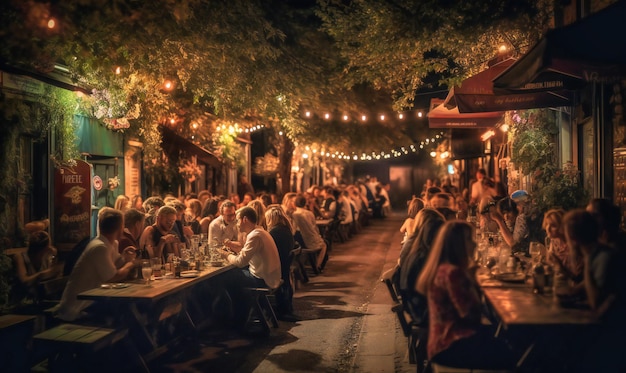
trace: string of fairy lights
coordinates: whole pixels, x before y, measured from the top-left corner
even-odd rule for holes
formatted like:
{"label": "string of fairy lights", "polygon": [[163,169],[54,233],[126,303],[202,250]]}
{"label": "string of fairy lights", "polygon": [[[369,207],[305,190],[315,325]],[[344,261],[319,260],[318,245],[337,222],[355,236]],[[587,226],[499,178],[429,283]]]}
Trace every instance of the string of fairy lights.
{"label": "string of fairy lights", "polygon": [[[431,137],[426,138],[419,142],[393,148],[389,150],[383,150],[357,153],[357,152],[346,153],[338,150],[332,151],[322,146],[306,145],[301,153],[303,159],[318,157],[330,159],[360,161],[367,161],[382,160],[400,157],[412,153],[416,153],[429,147],[433,147],[439,144],[445,138],[443,130],[437,134]],[[225,131],[232,135],[245,133],[249,134],[267,128],[265,125],[261,124],[250,127],[242,127],[237,123],[232,124],[223,124],[216,127],[216,131]],[[396,113],[398,119],[405,119],[409,114],[406,112]],[[390,117],[383,114],[379,114],[377,119],[382,121]],[[422,111],[413,111],[418,119],[424,115]],[[309,111],[305,111],[305,116],[310,118],[313,114]],[[328,117],[328,121],[332,118],[329,113],[324,113],[324,118]],[[359,118],[363,121],[367,121],[367,116],[363,115]],[[286,134],[282,131],[278,131],[279,137]],[[347,120],[351,120],[344,115],[342,119]]]}
{"label": "string of fairy lights", "polygon": [[381,160],[395,158],[410,154],[411,153],[416,153],[430,146],[437,146],[445,137],[443,132],[441,132],[430,138],[427,138],[416,144],[410,144],[406,146],[402,146],[385,151],[362,152],[359,154],[352,152],[349,154],[345,152],[336,151],[332,152],[323,148],[318,148],[314,146],[306,145],[302,154],[302,158],[307,159],[316,156],[324,158],[337,159],[341,160],[366,161]]}

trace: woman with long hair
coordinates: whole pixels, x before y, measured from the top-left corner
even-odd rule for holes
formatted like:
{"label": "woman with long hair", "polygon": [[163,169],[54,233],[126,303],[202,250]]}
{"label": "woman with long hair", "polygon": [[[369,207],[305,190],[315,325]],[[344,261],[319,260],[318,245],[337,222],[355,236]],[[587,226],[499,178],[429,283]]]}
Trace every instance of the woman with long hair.
{"label": "woman with long hair", "polygon": [[253,208],[256,212],[258,217],[257,220],[257,225],[263,227],[264,229],[268,229],[266,222],[265,216],[266,208],[262,201],[258,199],[254,199],[256,200],[249,201],[247,205],[248,206]]}
{"label": "woman with long hair", "polygon": [[292,301],[293,295],[293,291],[290,280],[290,270],[292,257],[289,253],[294,249],[295,243],[291,224],[280,205],[270,205],[265,212],[265,220],[267,224],[267,229],[274,240],[278,249],[281,265],[281,275],[283,282],[279,288],[276,295],[277,307],[277,318],[286,320],[292,318],[293,308]]}
{"label": "woman with long hair", "polygon": [[436,363],[448,366],[477,369],[510,369],[515,367],[516,360],[512,352],[503,341],[493,337],[494,331],[481,324],[481,303],[478,285],[475,278],[475,266],[472,260],[476,246],[473,227],[468,223],[458,220],[446,222],[440,230],[434,243],[429,256],[415,286],[415,290],[427,297],[429,318],[429,334],[427,346],[429,358]]}
{"label": "woman with long hair", "polygon": [[544,214],[542,226],[546,232],[546,247],[548,247],[548,259],[550,263],[554,265],[569,278],[578,283],[582,281],[582,272],[583,266],[582,257],[577,256],[569,247],[567,243],[563,226],[563,218],[565,211],[561,209],[551,209]]}
{"label": "woman with long hair", "polygon": [[136,209],[141,212],[145,213],[145,212],[143,208],[143,200],[141,195],[135,194],[137,195],[133,195],[130,199],[130,208],[132,208]]}
{"label": "woman with long hair", "polygon": [[130,201],[128,197],[124,195],[119,195],[116,200],[114,205],[114,209],[124,212],[130,208],[129,203],[130,205]]}
{"label": "woman with long hair", "polygon": [[407,212],[407,217],[404,222],[400,229],[400,232],[405,234],[404,235],[402,242],[403,243],[413,234],[414,230],[414,221],[417,214],[420,211],[424,208],[424,202],[419,198],[412,198],[408,205]]}
{"label": "woman with long hair", "polygon": [[187,208],[185,214],[185,219],[189,225],[194,235],[202,233],[201,224],[202,216],[202,204],[199,199],[192,198],[186,201]]}
{"label": "woman with long hair", "polygon": [[426,322],[427,308],[427,303],[425,297],[415,291],[415,283],[425,264],[431,250],[433,242],[440,228],[445,222],[445,218],[441,213],[434,209],[430,208],[424,208],[416,215],[414,227],[416,235],[406,256],[401,258],[400,263],[399,289],[404,304],[407,308],[413,319],[421,323]]}

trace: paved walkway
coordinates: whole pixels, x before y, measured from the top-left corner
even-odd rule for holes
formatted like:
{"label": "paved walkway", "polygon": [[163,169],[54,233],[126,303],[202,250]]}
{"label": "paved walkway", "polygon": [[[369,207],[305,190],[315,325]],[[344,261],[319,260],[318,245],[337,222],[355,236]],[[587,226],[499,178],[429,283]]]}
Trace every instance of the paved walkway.
{"label": "paved walkway", "polygon": [[281,322],[279,329],[273,329],[269,338],[253,338],[240,335],[227,328],[215,328],[199,335],[199,344],[183,345],[150,364],[151,370],[157,372],[298,372],[415,372],[415,366],[408,363],[406,340],[391,309],[392,302],[384,284],[380,282],[381,273],[393,266],[399,255],[401,235],[399,230],[405,214],[396,213],[383,220],[375,220],[347,242],[342,244],[334,244],[327,267],[323,274],[311,277],[309,283],[301,285],[294,297],[294,310],[302,320],[295,323]]}
{"label": "paved walkway", "polygon": [[[416,366],[408,363],[407,340],[403,334],[395,314],[391,311],[392,301],[386,286],[379,281],[373,292],[372,300],[367,307],[362,326],[351,372],[369,373],[386,372],[415,372]],[[401,236],[399,232],[394,236],[390,245],[381,274],[394,266],[399,258]],[[388,223],[399,221],[398,231],[403,219],[397,220],[398,215],[393,215]]]}

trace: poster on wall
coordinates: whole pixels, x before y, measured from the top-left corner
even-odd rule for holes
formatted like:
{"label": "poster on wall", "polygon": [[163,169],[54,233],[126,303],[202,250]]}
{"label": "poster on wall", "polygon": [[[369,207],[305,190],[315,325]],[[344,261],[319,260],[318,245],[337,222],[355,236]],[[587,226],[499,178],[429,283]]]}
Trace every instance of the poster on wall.
{"label": "poster on wall", "polygon": [[91,203],[92,199],[91,176],[91,165],[84,161],[80,160],[76,160],[74,165],[62,166],[55,168],[54,175],[54,229],[55,243],[60,247],[70,248],[85,238],[90,237],[91,219]]}

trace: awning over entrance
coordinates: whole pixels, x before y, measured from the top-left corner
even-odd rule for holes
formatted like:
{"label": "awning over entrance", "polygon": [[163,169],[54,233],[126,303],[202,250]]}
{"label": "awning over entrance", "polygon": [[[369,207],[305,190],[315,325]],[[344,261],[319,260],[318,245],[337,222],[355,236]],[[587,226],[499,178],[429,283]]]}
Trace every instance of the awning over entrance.
{"label": "awning over entrance", "polygon": [[626,1],[622,0],[600,11],[570,25],[549,31],[530,51],[500,75],[493,80],[495,94],[503,92],[533,92],[560,89],[578,90],[588,82],[610,82],[619,80],[626,75],[626,39],[622,36],[626,30]]}
{"label": "awning over entrance", "polygon": [[431,99],[431,109],[428,114],[429,128],[469,128],[494,127],[503,120],[504,112],[491,112],[469,113],[460,113],[457,107],[447,108],[443,100],[439,99]]}
{"label": "awning over entrance", "polygon": [[181,150],[185,152],[189,155],[193,155],[197,156],[199,160],[208,165],[217,168],[222,167],[222,162],[212,153],[208,150],[204,148],[177,134],[173,131],[165,127],[162,127],[163,141],[163,149],[167,151],[177,150]]}
{"label": "awning over entrance", "polygon": [[512,57],[494,64],[485,70],[462,81],[461,85],[452,88],[446,101],[448,107],[456,105],[460,113],[489,112],[563,106],[572,106],[574,92],[558,89],[553,91],[508,93],[500,95],[495,95],[492,80],[516,62]]}

